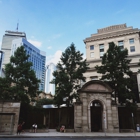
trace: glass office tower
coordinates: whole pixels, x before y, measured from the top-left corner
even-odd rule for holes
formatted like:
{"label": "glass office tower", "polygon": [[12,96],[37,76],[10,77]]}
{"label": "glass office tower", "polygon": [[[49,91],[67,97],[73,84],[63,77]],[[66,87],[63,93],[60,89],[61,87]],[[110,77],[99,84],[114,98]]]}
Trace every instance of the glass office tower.
{"label": "glass office tower", "polygon": [[41,80],[41,83],[39,85],[39,90],[41,91],[45,91],[45,69],[46,57],[46,53],[42,51],[41,51],[33,45],[27,41],[27,40],[23,38],[18,38],[20,39],[14,39],[12,42],[11,56],[12,55],[14,55],[14,53],[17,48],[17,47],[24,46],[27,54],[31,55],[30,56],[28,60],[29,61],[33,63],[32,69],[35,71],[36,75],[37,78]]}
{"label": "glass office tower", "polygon": [[49,63],[51,64],[47,65],[46,70],[46,81],[45,92],[48,93],[52,93],[50,94],[55,95],[55,84],[51,84],[50,82],[54,79],[53,73],[56,69],[56,67],[53,63]]}

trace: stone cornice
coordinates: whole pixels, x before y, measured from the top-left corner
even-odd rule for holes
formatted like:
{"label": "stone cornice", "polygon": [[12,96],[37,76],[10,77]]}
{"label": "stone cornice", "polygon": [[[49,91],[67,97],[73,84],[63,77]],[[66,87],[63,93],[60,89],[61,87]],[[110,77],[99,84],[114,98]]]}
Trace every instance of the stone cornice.
{"label": "stone cornice", "polygon": [[[87,60],[87,63],[92,63],[101,62],[103,60],[101,58],[97,58],[99,59]],[[128,59],[130,59],[140,57],[140,54],[135,54],[131,55],[128,55]]]}
{"label": "stone cornice", "polygon": [[[130,63],[130,65],[128,66],[133,67],[138,67],[138,63]],[[89,67],[91,68],[86,71],[88,72],[92,72],[90,71],[94,72],[92,71],[98,71],[94,68],[96,67]]]}
{"label": "stone cornice", "polygon": [[120,30],[125,29],[127,28],[126,24],[121,24],[117,25],[114,25],[100,29],[97,30],[99,34],[100,33],[104,33],[116,30]]}
{"label": "stone cornice", "polygon": [[132,34],[140,33],[140,31],[137,27],[136,29],[121,30],[119,31],[111,32],[107,33],[109,32],[102,34],[97,34],[88,38],[87,37],[84,41],[84,43],[94,41],[106,39],[113,38],[117,37],[124,36]]}

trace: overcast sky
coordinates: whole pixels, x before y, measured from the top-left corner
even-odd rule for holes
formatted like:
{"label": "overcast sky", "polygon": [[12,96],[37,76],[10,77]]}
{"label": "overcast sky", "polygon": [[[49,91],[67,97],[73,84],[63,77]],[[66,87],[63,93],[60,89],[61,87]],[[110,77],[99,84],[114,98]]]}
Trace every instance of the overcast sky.
{"label": "overcast sky", "polygon": [[91,36],[91,34],[97,33],[97,29],[119,24],[123,24],[126,23],[128,27],[133,25],[133,28],[140,28],[140,0],[0,0],[0,45],[1,47],[2,37],[6,30],[16,31],[17,23],[19,23],[18,31],[25,32],[27,37],[27,40],[33,44],[41,50],[46,52],[47,63],[52,62],[57,63],[60,57],[62,52],[69,46],[70,46],[72,42],[75,44],[77,50],[79,50],[85,55],[85,45],[83,41],[86,38]]}

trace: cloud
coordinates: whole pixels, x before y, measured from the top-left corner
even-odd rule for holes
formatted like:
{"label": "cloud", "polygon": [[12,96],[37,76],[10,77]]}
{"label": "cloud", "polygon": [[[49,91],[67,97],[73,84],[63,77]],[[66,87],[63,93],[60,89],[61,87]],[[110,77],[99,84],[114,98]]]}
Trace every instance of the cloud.
{"label": "cloud", "polygon": [[33,40],[28,40],[30,43],[37,47],[41,47],[42,43],[42,42],[37,41]]}
{"label": "cloud", "polygon": [[47,64],[52,63],[54,63],[56,65],[60,60],[61,54],[62,56],[62,52],[63,51],[60,50],[56,51],[57,52],[53,55],[47,56],[46,58],[46,62]]}
{"label": "cloud", "polygon": [[83,55],[83,59],[86,59],[86,55],[84,53]]}
{"label": "cloud", "polygon": [[52,49],[52,46],[48,46],[47,49]]}
{"label": "cloud", "polygon": [[[56,51],[56,53],[54,55],[46,56],[46,65],[51,64],[49,63],[54,63],[56,65],[60,60],[61,55],[62,57],[62,52],[63,51],[60,50]],[[86,55],[84,53],[83,58],[84,59],[86,59]]]}

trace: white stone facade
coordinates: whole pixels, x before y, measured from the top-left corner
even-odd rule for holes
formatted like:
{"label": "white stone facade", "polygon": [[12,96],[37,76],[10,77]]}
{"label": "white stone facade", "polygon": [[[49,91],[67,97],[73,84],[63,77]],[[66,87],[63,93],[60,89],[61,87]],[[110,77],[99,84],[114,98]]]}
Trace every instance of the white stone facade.
{"label": "white stone facade", "polygon": [[100,81],[98,81],[102,75],[98,73],[97,72],[95,68],[96,65],[101,65],[102,57],[104,53],[108,50],[110,41],[111,42],[113,42],[118,46],[123,49],[126,48],[128,49],[128,59],[131,59],[130,68],[137,76],[138,87],[139,93],[140,91],[140,74],[137,74],[139,68],[138,64],[140,60],[140,32],[139,28],[133,29],[133,27],[127,27],[125,23],[120,25],[116,25],[96,30],[99,32],[95,34],[90,35],[92,36],[87,38],[84,41],[86,48],[86,58],[90,68],[84,75],[86,78],[86,82],[84,86],[79,90],[80,98],[80,102],[76,102],[74,108],[74,124],[74,128],[76,132],[95,132],[94,130],[94,126],[92,122],[94,117],[92,119],[92,109],[91,104],[95,103],[94,102],[94,101],[100,103],[101,109],[101,114],[98,116],[102,118],[101,119],[100,129],[98,132],[100,131],[105,132],[119,132],[119,126],[118,109],[117,105],[113,104],[111,96],[112,90],[109,86],[104,83]]}
{"label": "white stone facade", "polygon": [[[138,63],[140,60],[140,38],[139,33],[140,35],[140,31],[138,28],[134,29],[132,28],[134,27],[127,27],[126,24],[122,24],[120,25],[116,25],[108,27],[102,29],[98,29],[98,33],[90,35],[92,36],[90,37],[85,39],[84,41],[86,49],[86,55],[87,63],[89,63],[90,70],[87,71],[84,75],[86,78],[86,82],[87,82],[93,79],[100,79],[101,75],[100,74],[96,72],[95,67],[96,65],[100,65],[102,60],[100,57],[104,56],[102,55],[107,51],[110,42],[114,42],[117,45],[122,45],[123,48],[127,48],[128,50],[128,58],[131,59],[130,69],[135,73],[137,73],[138,69],[140,69],[139,65],[138,67]],[[91,47],[92,46],[94,47]]]}

